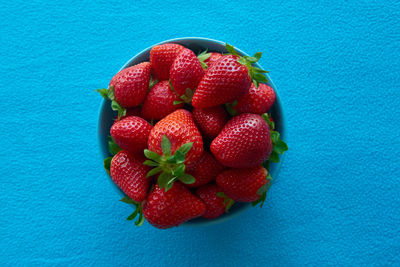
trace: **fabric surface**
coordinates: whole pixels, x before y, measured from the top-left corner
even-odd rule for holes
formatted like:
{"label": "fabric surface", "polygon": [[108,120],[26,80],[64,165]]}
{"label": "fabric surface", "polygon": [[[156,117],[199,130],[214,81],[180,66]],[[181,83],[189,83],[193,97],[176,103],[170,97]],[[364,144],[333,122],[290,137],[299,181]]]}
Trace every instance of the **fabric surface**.
{"label": "fabric surface", "polygon": [[[400,94],[400,3],[396,1],[341,1],[314,3],[310,1],[214,1],[16,1],[0,2],[1,99],[0,178],[0,266],[62,266],[66,265],[129,266],[282,266],[313,265],[317,266],[400,265],[400,121],[399,116]],[[180,227],[163,231],[146,224],[139,229],[125,219],[133,209],[122,202],[104,172],[98,146],[97,133],[98,111],[101,99],[94,89],[108,86],[109,81],[124,63],[141,50],[163,40],[185,36],[201,36],[228,42],[249,53],[264,51],[261,63],[269,71],[283,102],[287,123],[289,149],[279,176],[271,188],[263,209],[254,208],[227,222],[207,227]]]}

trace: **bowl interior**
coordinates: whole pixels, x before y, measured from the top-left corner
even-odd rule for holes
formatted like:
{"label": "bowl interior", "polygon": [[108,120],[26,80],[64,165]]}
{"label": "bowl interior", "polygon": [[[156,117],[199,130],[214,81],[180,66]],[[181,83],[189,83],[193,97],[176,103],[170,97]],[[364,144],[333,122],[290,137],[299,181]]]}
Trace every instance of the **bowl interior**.
{"label": "bowl interior", "polygon": [[[104,158],[111,156],[109,153],[106,139],[109,134],[110,128],[117,113],[112,110],[108,101],[103,100],[100,110],[98,128],[98,134],[101,156]],[[226,53],[225,43],[220,41],[204,38],[181,38],[164,41],[158,44],[173,42],[180,44],[192,50],[197,54],[203,51]],[[251,203],[235,203],[229,213],[225,214],[218,218],[213,220],[209,220],[202,218],[198,218],[185,223],[184,225],[191,226],[200,226],[214,224],[230,219],[251,207]],[[277,131],[280,132],[282,139],[286,140],[284,117],[278,92],[267,74],[269,85],[273,87],[277,96],[276,100],[270,111],[274,119]],[[151,46],[138,54],[128,61],[120,70],[129,67],[145,61],[149,61]],[[270,172],[275,181],[284,157],[284,155],[281,155],[281,160],[279,164],[272,163],[270,167]],[[126,195],[114,184],[110,177],[110,180],[122,197]],[[242,55],[248,55],[236,47],[234,48]],[[256,64],[257,67],[262,68],[259,64]]]}

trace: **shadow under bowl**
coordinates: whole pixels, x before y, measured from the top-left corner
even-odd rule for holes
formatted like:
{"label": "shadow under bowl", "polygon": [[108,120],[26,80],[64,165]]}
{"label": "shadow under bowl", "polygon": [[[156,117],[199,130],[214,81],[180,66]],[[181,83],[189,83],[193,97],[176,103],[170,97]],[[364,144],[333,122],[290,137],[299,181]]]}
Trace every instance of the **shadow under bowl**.
{"label": "shadow under bowl", "polygon": [[[129,60],[121,69],[121,70],[145,61],[149,61],[150,51],[153,46],[166,43],[175,43],[183,45],[198,54],[203,51],[226,53],[225,43],[220,41],[206,38],[196,37],[185,37],[175,39],[167,40],[147,48],[142,51]],[[98,134],[98,138],[101,156],[104,158],[111,156],[108,150],[107,137],[109,135],[110,129],[117,114],[112,110],[108,101],[103,100],[99,111]],[[203,218],[198,218],[184,223],[185,226],[204,226],[216,224],[233,218],[251,207],[251,203],[235,203],[232,207],[229,212],[218,218],[212,220]],[[286,141],[285,120],[279,94],[270,77],[266,74],[269,81],[267,84],[273,87],[276,93],[276,100],[270,111],[275,123],[276,129],[280,134],[282,139]],[[271,163],[270,168],[270,172],[275,181],[284,158],[284,154],[280,156],[280,163]],[[109,179],[122,197],[126,195],[114,183],[111,178]],[[248,55],[239,49],[235,47],[236,51],[242,55]],[[263,69],[260,64],[256,63],[255,66]]]}

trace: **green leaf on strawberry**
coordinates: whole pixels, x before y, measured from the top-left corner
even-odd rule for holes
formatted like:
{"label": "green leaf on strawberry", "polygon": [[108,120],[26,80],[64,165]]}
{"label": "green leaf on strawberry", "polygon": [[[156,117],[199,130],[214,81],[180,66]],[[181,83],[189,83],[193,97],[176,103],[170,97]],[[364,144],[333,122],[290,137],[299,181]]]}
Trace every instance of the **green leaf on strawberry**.
{"label": "green leaf on strawberry", "polygon": [[255,86],[258,87],[259,83],[264,83],[268,82],[268,80],[264,73],[268,73],[268,71],[266,71],[252,65],[252,64],[257,63],[260,59],[262,55],[262,52],[258,52],[256,53],[252,56],[240,56],[238,52],[236,51],[232,45],[226,44],[225,46],[229,54],[231,54],[239,57],[237,62],[247,67],[250,76]]}
{"label": "green leaf on strawberry", "polygon": [[134,212],[126,218],[130,221],[137,217],[138,214],[139,216],[139,218],[135,221],[135,225],[138,226],[139,226],[143,225],[144,221],[144,218],[142,210],[142,203],[139,203],[134,201],[130,198],[128,196],[124,196],[120,201],[125,203],[128,204],[132,204],[135,208]]}
{"label": "green leaf on strawberry", "polygon": [[275,125],[274,121],[271,120],[271,118],[270,114],[266,113],[264,113],[263,115],[262,113],[262,118],[266,121],[270,128],[270,130],[274,130],[275,129]]}
{"label": "green leaf on strawberry", "polygon": [[[152,169],[147,173],[146,177],[150,177],[161,172],[162,172],[162,168],[161,167],[157,167]],[[146,163],[145,165],[147,165]]]}
{"label": "green leaf on strawberry", "polygon": [[192,175],[185,173],[180,177],[179,178],[179,179],[182,183],[187,184],[192,184],[196,181],[194,177]]}
{"label": "green leaf on strawberry", "polygon": [[110,169],[112,158],[113,157],[108,157],[104,159],[104,167],[107,173],[110,174]]}
{"label": "green leaf on strawberry", "polygon": [[117,111],[118,115],[118,119],[126,115],[126,109],[119,104],[115,99],[115,95],[113,86],[111,86],[110,89],[104,89],[106,88],[94,90],[101,94],[101,96],[107,100],[111,101],[111,106],[112,110]]}
{"label": "green leaf on strawberry", "polygon": [[149,87],[149,91],[156,83],[157,85],[158,81],[157,79],[153,79],[152,75],[150,78]]}
{"label": "green leaf on strawberry", "polygon": [[260,195],[260,198],[257,200],[253,202],[252,201],[252,206],[255,206],[259,204],[261,209],[266,199],[267,193],[272,183],[272,177],[268,171],[267,177],[266,178],[268,182],[258,189],[257,194]]}
{"label": "green leaf on strawberry", "polygon": [[186,168],[185,163],[185,159],[186,155],[190,150],[194,144],[191,142],[187,143],[178,148],[173,155],[171,149],[172,146],[170,141],[165,134],[162,138],[161,145],[163,155],[160,155],[155,152],[145,149],[144,154],[148,159],[143,164],[154,168],[149,171],[146,176],[149,177],[160,173],[158,180],[158,184],[160,188],[164,188],[166,192],[170,189],[175,181],[178,180],[186,184],[191,184],[195,182],[195,178],[189,174],[185,173]]}
{"label": "green leaf on strawberry", "polygon": [[238,115],[238,113],[236,109],[235,110],[235,106],[239,103],[237,102],[239,101],[235,100],[231,103],[226,103],[225,106],[226,110],[229,114],[230,115],[233,117],[237,115]]}
{"label": "green leaf on strawberry", "polygon": [[165,155],[170,155],[171,153],[171,145],[170,140],[165,136],[167,135],[163,135],[161,143],[162,150]]}
{"label": "green leaf on strawberry", "polygon": [[202,52],[196,57],[199,59],[199,60],[204,70],[208,68],[207,64],[204,61],[208,59],[211,55],[211,53],[208,53],[207,50]]}
{"label": "green leaf on strawberry", "polygon": [[108,96],[110,90],[105,88],[101,88],[103,89],[96,89],[95,91],[101,94],[102,97],[107,100],[109,99]]}
{"label": "green leaf on strawberry", "polygon": [[176,92],[172,84],[171,80],[169,80],[169,84],[172,91],[182,99],[182,101],[173,101],[173,104],[176,105],[183,103],[190,103],[192,100],[195,90],[189,89],[191,88],[186,88],[185,93],[184,95],[181,95]]}
{"label": "green leaf on strawberry", "polygon": [[280,161],[279,155],[283,153],[288,150],[288,146],[284,141],[280,139],[280,135],[279,132],[275,131],[275,123],[271,119],[268,113],[262,114],[262,118],[266,121],[269,126],[270,130],[270,135],[273,147],[271,154],[269,158],[263,165],[268,172],[266,179],[268,180],[268,183],[261,187],[257,192],[260,196],[260,198],[252,203],[253,207],[259,204],[261,208],[266,199],[267,192],[271,185],[272,181],[272,177],[269,171],[271,162],[277,163],[281,162]]}
{"label": "green leaf on strawberry", "polygon": [[108,136],[107,138],[108,148],[109,152],[113,155],[115,155],[120,151],[122,150],[111,136]]}
{"label": "green leaf on strawberry", "polygon": [[216,195],[219,197],[224,199],[225,211],[225,213],[228,213],[230,208],[232,207],[235,202],[234,200],[230,198],[223,192],[218,192]]}

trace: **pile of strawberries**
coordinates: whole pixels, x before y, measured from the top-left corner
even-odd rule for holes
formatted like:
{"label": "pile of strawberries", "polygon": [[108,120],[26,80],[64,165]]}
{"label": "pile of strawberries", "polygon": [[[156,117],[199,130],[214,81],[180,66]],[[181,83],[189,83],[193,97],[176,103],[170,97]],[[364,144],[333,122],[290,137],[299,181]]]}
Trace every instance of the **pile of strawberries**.
{"label": "pile of strawberries", "polygon": [[265,71],[253,66],[262,57],[260,52],[252,56],[240,56],[231,45],[226,45],[228,54],[202,52],[197,57],[194,52],[178,44],[168,43],[152,47],[150,54],[150,62],[144,62],[127,68],[114,75],[107,89],[97,90],[103,97],[111,101],[111,108],[119,113],[111,128],[108,142],[110,153],[114,156],[105,159],[104,164],[112,179],[126,195],[121,201],[135,205],[135,210],[128,220],[138,217],[135,224],[140,225],[146,220],[156,228],[166,228],[173,227],[200,216],[211,219],[221,216],[236,202],[250,202],[263,204],[272,178],[268,171],[270,162],[279,162],[279,155],[288,149],[287,145],[281,140],[278,132],[274,131],[274,122],[268,113],[276,98],[274,90],[266,84]]}

